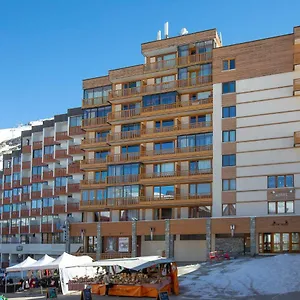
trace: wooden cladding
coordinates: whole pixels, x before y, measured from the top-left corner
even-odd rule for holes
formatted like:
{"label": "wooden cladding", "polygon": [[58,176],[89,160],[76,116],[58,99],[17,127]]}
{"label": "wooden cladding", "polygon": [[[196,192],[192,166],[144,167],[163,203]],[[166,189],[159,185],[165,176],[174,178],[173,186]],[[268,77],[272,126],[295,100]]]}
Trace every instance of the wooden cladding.
{"label": "wooden cladding", "polygon": [[26,153],[31,153],[31,145],[23,145],[22,148],[22,153],[26,154],[24,153],[28,154]]}
{"label": "wooden cladding", "polygon": [[56,141],[67,140],[71,139],[70,138],[68,135],[68,132],[66,131],[62,131],[64,132],[57,132],[56,135]]}
{"label": "wooden cladding", "polygon": [[84,134],[84,132],[81,127],[82,126],[72,126],[74,127],[70,127],[69,130],[69,135],[72,136],[76,135],[80,135]]}
{"label": "wooden cladding", "polygon": [[300,78],[296,78],[298,79],[294,79],[293,83],[294,93],[296,95],[300,95]]}
{"label": "wooden cladding", "polygon": [[300,131],[296,131],[298,132],[294,132],[294,146],[300,146]]}

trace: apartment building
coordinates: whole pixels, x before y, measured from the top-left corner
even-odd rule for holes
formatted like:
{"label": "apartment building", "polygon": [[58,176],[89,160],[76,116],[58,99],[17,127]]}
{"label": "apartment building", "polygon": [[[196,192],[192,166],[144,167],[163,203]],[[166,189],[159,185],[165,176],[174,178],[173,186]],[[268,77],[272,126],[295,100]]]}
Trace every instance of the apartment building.
{"label": "apartment building", "polygon": [[[45,253],[54,256],[59,255],[65,251],[65,237],[64,228],[67,217],[70,222],[82,222],[82,214],[79,210],[80,193],[79,184],[83,176],[80,170],[80,161],[84,157],[80,145],[83,135],[81,127],[82,111],[80,107],[71,109],[65,114],[55,115],[53,119],[43,121],[43,125],[33,126],[31,130],[23,131],[21,137],[21,150],[3,156],[3,174],[1,174],[1,203],[0,210],[1,214],[0,227],[1,234],[0,249],[0,256],[2,267],[22,261],[29,255],[39,260]],[[71,251],[78,251],[80,239],[75,237],[71,241]]]}
{"label": "apartment building", "polygon": [[300,251],[300,149],[300,123],[299,119],[300,101],[300,27],[295,27],[290,34],[237,44],[224,46],[215,29],[155,41],[142,44],[141,49],[145,60],[143,64],[109,71],[107,76],[83,80],[84,98],[82,102],[83,115],[82,128],[86,133],[81,148],[86,152],[80,166],[84,173],[84,179],[80,184],[81,194],[80,209],[84,215],[83,223],[71,223],[70,236],[81,238],[82,252],[94,256],[98,259],[142,255],[162,255],[173,256],[178,260],[205,260],[209,251],[219,249],[257,254]]}

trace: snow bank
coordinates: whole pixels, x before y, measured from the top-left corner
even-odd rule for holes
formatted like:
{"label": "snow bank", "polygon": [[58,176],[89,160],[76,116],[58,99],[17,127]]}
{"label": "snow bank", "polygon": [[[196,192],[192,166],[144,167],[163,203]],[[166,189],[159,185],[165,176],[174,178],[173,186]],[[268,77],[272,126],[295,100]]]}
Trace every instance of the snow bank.
{"label": "snow bank", "polygon": [[[248,259],[239,259],[215,265],[203,264],[190,273],[182,273],[186,275],[180,277],[181,281],[180,285],[183,289],[183,294],[185,295],[205,297],[207,299],[211,299],[222,295],[226,297],[262,295],[273,294],[282,294],[296,291],[300,291],[300,282],[296,279],[300,277],[300,255],[284,254],[279,256]],[[190,265],[188,268],[184,267],[183,270],[187,271],[189,267],[192,271],[193,269]],[[179,273],[182,271],[180,266]]]}

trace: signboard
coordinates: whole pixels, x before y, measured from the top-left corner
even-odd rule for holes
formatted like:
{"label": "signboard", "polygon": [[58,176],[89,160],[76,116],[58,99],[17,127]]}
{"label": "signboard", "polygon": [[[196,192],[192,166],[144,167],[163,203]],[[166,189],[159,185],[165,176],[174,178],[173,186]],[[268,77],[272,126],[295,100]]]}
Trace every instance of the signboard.
{"label": "signboard", "polygon": [[92,298],[91,289],[83,289],[81,293],[81,300],[92,300]]}
{"label": "signboard", "polygon": [[57,291],[55,287],[51,288],[48,288],[47,292],[47,296],[46,298],[48,299],[57,298]]}
{"label": "signboard", "polygon": [[158,296],[157,300],[169,300],[168,292],[160,292],[158,295]]}
{"label": "signboard", "polygon": [[129,252],[129,237],[119,237],[119,252]]}

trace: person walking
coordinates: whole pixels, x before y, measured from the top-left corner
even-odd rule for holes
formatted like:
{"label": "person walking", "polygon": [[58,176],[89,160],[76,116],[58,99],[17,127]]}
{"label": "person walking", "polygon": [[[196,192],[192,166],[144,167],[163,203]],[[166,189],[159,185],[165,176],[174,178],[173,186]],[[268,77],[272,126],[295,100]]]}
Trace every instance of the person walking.
{"label": "person walking", "polygon": [[106,290],[105,291],[105,295],[108,296],[109,290],[109,289],[111,286],[109,274],[109,272],[106,272],[106,273],[103,278],[103,279],[105,286]]}

